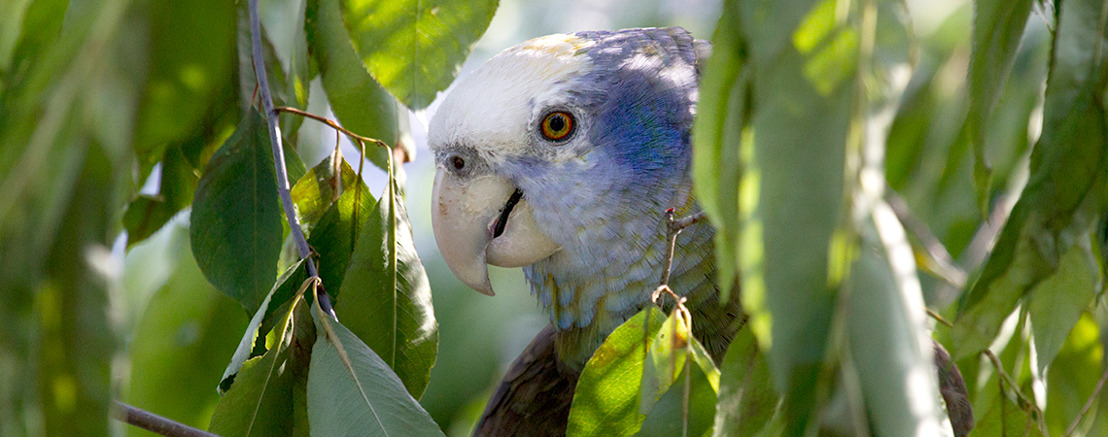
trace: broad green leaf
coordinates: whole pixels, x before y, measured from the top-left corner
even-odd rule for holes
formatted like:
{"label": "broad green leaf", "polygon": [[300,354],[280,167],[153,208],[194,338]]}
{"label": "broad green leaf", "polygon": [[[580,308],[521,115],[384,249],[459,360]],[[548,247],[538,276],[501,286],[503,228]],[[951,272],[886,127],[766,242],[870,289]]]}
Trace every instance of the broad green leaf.
{"label": "broad green leaf", "polygon": [[[220,293],[206,281],[185,245],[175,246],[182,252],[168,281],[152,298],[134,332],[135,336],[129,345],[131,362],[129,389],[126,399],[128,403],[190,426],[202,428],[207,426],[212,410],[220,399],[213,387],[226,360],[228,351],[234,346],[238,331],[246,327],[239,304]],[[188,238],[188,231],[182,226],[172,225],[171,232],[178,233],[182,242]],[[129,434],[133,436],[148,434],[136,427],[128,427]]]}
{"label": "broad green leaf", "polygon": [[968,77],[970,98],[968,119],[972,133],[975,154],[974,179],[976,183],[978,205],[982,211],[986,211],[991,180],[991,173],[985,152],[987,123],[1000,95],[1015,58],[1018,46],[1030,13],[1033,0],[974,0],[973,44]]}
{"label": "broad green leaf", "polygon": [[162,227],[166,222],[180,211],[192,203],[198,178],[192,167],[185,158],[181,146],[175,145],[166,149],[162,163],[161,180],[158,194],[153,196],[141,195],[129,204],[123,219],[123,223],[128,232],[128,248],[145,239]]}
{"label": "broad green leaf", "polygon": [[4,17],[0,23],[0,61],[0,92],[5,92],[19,85],[29,77],[29,69],[47,53],[47,48],[56,43],[61,31],[68,4],[66,0],[26,0],[6,5]]}
{"label": "broad green leaf", "polygon": [[315,252],[319,253],[318,272],[324,285],[334,299],[333,303],[338,304],[340,298],[341,286],[362,227],[370,218],[374,211],[375,200],[364,183],[359,179],[355,179],[350,187],[333,203],[322,216],[312,233],[309,242]]}
{"label": "broad green leaf", "polygon": [[[362,63],[354,49],[342,21],[341,0],[307,0],[305,27],[311,51],[319,66],[322,82],[333,111],[343,126],[360,135],[378,139],[396,147],[398,115],[395,100],[370,74]],[[383,170],[387,167],[388,150],[372,144],[366,144],[366,154],[368,159]]]}
{"label": "broad green leaf", "polygon": [[190,237],[194,256],[208,280],[221,291],[238,301],[251,313],[256,311],[273,283],[281,245],[281,212],[278,203],[272,157],[265,122],[257,112],[251,110],[243,119],[235,133],[210,160],[198,185],[191,215]]}
{"label": "broad green leaf", "polygon": [[394,370],[414,397],[421,396],[428,382],[429,372],[435,361],[438,344],[438,332],[431,301],[431,291],[426,274],[414,246],[411,228],[403,202],[394,181],[390,181],[384,193],[362,226],[342,282],[340,298],[335,307],[337,316]]}
{"label": "broad green leaf", "polygon": [[[710,436],[717,398],[709,376],[705,374],[700,366],[692,366],[680,372],[679,377],[670,389],[659,398],[643,421],[641,429],[634,435],[638,437],[666,437],[683,435],[696,436]],[[688,393],[688,414],[686,419],[684,408],[686,401],[685,391],[686,379],[691,376]]]}
{"label": "broad green leaf", "polygon": [[[263,320],[271,311],[271,300],[278,289],[282,287],[293,274],[298,271],[304,260],[300,260],[285,271],[277,280],[273,287],[262,302],[259,308],[252,317],[240,341],[224,371],[220,379],[218,390],[222,394],[231,386],[234,377],[239,371],[244,363],[250,356],[251,351],[254,347],[257,337],[266,333],[260,331]],[[275,306],[284,305],[282,301]]]}
{"label": "broad green leaf", "polygon": [[848,238],[837,230],[841,223],[846,142],[854,100],[854,70],[858,53],[858,29],[834,19],[832,0],[817,3],[799,2],[782,3],[765,1],[744,4],[739,18],[752,54],[754,111],[742,144],[743,172],[739,208],[743,215],[743,227],[739,232],[743,307],[750,315],[750,325],[768,357],[775,384],[785,397],[786,434],[800,434],[811,425],[817,392],[815,387],[825,353],[837,289],[847,269],[842,263],[849,255]]}
{"label": "broad green leaf", "polygon": [[644,360],[654,338],[660,330],[666,316],[656,306],[650,306],[628,320],[613,331],[588,361],[579,378],[569,415],[567,430],[567,436],[628,436],[639,430],[645,417],[639,410],[640,395],[643,378]]}
{"label": "broad green leaf", "polygon": [[699,205],[703,208],[716,229],[715,243],[721,299],[725,303],[737,278],[738,263],[736,254],[739,228],[738,193],[741,175],[741,169],[739,156],[741,133],[749,115],[749,71],[742,68],[744,60],[733,2],[725,2],[725,7],[713,37],[711,56],[705,60],[698,60],[703,66],[699,95],[719,97],[702,99],[698,104],[698,113],[693,126],[693,176]]}
{"label": "broad green leaf", "polygon": [[940,435],[940,398],[930,339],[924,329],[925,306],[914,267],[912,251],[904,231],[892,210],[884,204],[877,204],[870,211],[870,217],[859,231],[862,242],[859,256],[855,259],[846,285],[849,292],[847,304],[850,352],[870,422],[877,435]]}
{"label": "broad green leaf", "polygon": [[737,333],[724,358],[720,383],[718,400],[712,436],[751,436],[762,430],[774,415],[779,403],[779,399],[773,386],[772,380],[765,354],[760,351],[752,332],[748,329],[742,329]]}
{"label": "broad green leaf", "polygon": [[1091,251],[1088,239],[1084,239],[1073,246],[1060,260],[1056,272],[1038,284],[1034,289],[1029,308],[1033,341],[1036,349],[1038,372],[1044,373],[1060,350],[1084,311],[1095,303],[1100,281],[1098,264]]}
{"label": "broad green leaf", "polygon": [[451,82],[477,39],[484,33],[497,7],[497,0],[480,0],[465,2],[438,0],[342,0],[342,20],[358,55],[371,74],[386,89],[411,109],[422,109],[432,102],[436,93],[445,89]]}
{"label": "broad green leaf", "polygon": [[[1089,314],[1085,313],[1080,316],[1050,367],[1047,378],[1047,404],[1044,412],[1050,435],[1063,435],[1070,425],[1077,417],[1097,386],[1098,380],[1105,371],[1103,331]],[[1097,402],[1086,414],[1077,429],[1077,435],[1102,435],[1108,428],[1103,411],[1104,397],[1102,392]]]}
{"label": "broad green leaf", "polygon": [[309,351],[316,349],[311,343],[316,339],[305,300],[299,299],[294,305],[290,305],[266,339],[268,350],[264,355],[247,360],[238,373],[232,386],[223,396],[212,415],[208,430],[219,435],[234,436],[268,436],[289,435],[302,436],[307,434],[307,423],[297,420],[303,417],[296,411],[295,400],[297,393],[303,391],[309,379]]}
{"label": "broad green leaf", "polygon": [[656,402],[682,374],[688,354],[688,345],[690,340],[694,340],[690,332],[690,327],[677,311],[673,311],[666,319],[651,342],[644,364],[640,394],[639,409],[639,414],[646,415],[650,413]]}
{"label": "broad green leaf", "polygon": [[324,214],[346,189],[354,187],[358,176],[345,160],[337,148],[333,153],[324,158],[320,163],[302,175],[291,188],[291,196],[296,207],[301,224],[309,235],[311,230]]}
{"label": "broad green leaf", "polygon": [[[1104,91],[1102,73],[1104,33],[1101,2],[1074,1],[1061,4],[1044,104],[1042,136],[1032,152],[1029,179],[976,283],[962,299],[952,335],[958,348],[955,354],[960,357],[981,351],[994,337],[1002,322],[1021,298],[1056,270],[1059,260],[1076,242],[1087,234],[1101,208],[1102,174],[1106,131],[1103,112],[1098,103]],[[1032,297],[1048,299],[1052,296]]]}
{"label": "broad green leaf", "polygon": [[313,435],[327,436],[350,435],[382,436],[393,435],[433,436],[443,435],[438,426],[409,393],[404,384],[383,360],[354,334],[336,321],[323,314],[318,305],[314,303],[313,310],[318,336],[312,352],[307,389],[307,409]]}
{"label": "broad green leaf", "polygon": [[198,127],[203,116],[217,100],[217,93],[228,90],[232,84],[236,21],[236,8],[233,2],[205,0],[168,1],[150,3],[150,71],[135,133],[135,149],[139,159],[142,177],[159,160],[167,143],[186,136]]}

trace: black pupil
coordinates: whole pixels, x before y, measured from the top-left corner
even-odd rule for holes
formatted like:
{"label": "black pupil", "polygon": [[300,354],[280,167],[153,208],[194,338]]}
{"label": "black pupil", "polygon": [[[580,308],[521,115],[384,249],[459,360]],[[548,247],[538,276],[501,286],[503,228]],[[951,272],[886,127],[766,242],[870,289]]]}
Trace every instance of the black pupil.
{"label": "black pupil", "polygon": [[551,117],[549,122],[549,126],[552,131],[557,133],[562,131],[566,126],[566,120],[564,115],[556,114]]}
{"label": "black pupil", "polygon": [[453,156],[451,160],[453,166],[456,170],[460,170],[464,168],[465,164],[464,160],[460,157],[456,156]]}

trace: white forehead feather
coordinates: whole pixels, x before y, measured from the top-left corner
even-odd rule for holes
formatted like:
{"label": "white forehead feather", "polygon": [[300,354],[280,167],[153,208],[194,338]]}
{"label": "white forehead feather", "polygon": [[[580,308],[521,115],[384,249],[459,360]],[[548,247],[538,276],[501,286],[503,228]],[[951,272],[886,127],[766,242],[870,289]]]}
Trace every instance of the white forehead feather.
{"label": "white forehead feather", "polygon": [[557,34],[534,39],[504,50],[467,76],[461,79],[439,107],[429,126],[429,145],[433,151],[448,145],[465,145],[473,148],[492,161],[498,161],[500,155],[521,153],[526,145],[529,124],[533,117],[534,103],[550,102],[563,93],[558,85],[586,71],[589,63],[588,57],[583,54],[593,41],[571,35]]}

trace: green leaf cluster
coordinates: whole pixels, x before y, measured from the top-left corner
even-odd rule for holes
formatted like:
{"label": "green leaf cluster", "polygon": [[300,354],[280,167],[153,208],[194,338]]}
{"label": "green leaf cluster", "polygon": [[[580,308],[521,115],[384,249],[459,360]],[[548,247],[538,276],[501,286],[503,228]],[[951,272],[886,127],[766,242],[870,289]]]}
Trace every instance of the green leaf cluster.
{"label": "green leaf cluster", "polygon": [[[403,2],[276,1],[262,4],[262,61],[276,105],[308,110],[313,80],[322,83],[321,111],[329,106],[346,128],[389,145],[366,144],[365,157],[387,173],[388,189],[376,197],[338,149],[309,170],[300,155],[319,156],[318,138],[300,134],[304,116],[280,115],[281,154],[272,149],[265,118],[254,109],[258,97],[247,2],[112,0],[91,1],[19,0],[4,3],[0,23],[0,143],[0,290],[0,435],[103,435],[110,432],[109,411],[113,397],[188,425],[228,435],[302,435],[337,424],[309,411],[331,410],[348,374],[368,387],[392,387],[384,398],[373,388],[369,408],[402,408],[380,417],[381,429],[392,433],[418,423],[424,431],[438,428],[417,403],[436,358],[438,336],[426,274],[414,247],[403,195],[391,160],[413,154],[412,144],[400,144],[408,108],[422,108],[454,79],[458,66],[490,21],[496,1],[468,3],[461,7]],[[332,333],[317,336],[310,293],[305,295],[308,264],[319,265],[318,290],[327,289],[350,332],[333,320],[322,322]],[[288,187],[313,252],[309,261],[295,255],[277,189]],[[386,19],[392,27],[347,27],[367,19]],[[274,157],[282,157],[290,180],[277,180]],[[325,353],[338,350],[346,366],[335,367]]]}

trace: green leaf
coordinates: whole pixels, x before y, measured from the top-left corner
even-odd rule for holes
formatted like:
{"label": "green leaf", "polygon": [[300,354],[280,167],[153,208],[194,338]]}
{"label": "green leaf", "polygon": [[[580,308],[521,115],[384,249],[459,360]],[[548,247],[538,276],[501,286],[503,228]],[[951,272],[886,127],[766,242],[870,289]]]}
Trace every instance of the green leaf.
{"label": "green leaf", "polygon": [[430,369],[435,361],[438,344],[438,332],[431,301],[431,291],[426,274],[414,246],[411,228],[403,202],[394,180],[390,179],[390,183],[361,229],[342,282],[340,300],[336,303],[335,310],[338,317],[394,370],[414,397],[420,397],[427,385]]}
{"label": "green leaf", "polygon": [[639,409],[639,414],[646,415],[650,413],[656,402],[682,374],[687,356],[688,345],[689,341],[693,340],[688,323],[675,310],[666,319],[651,342],[644,364],[640,394]]}
{"label": "green leaf", "polygon": [[186,136],[198,127],[204,115],[218,99],[217,93],[230,89],[232,83],[236,27],[236,8],[234,2],[203,0],[168,1],[150,3],[150,72],[139,114],[135,134],[135,150],[139,159],[142,177],[159,160],[167,143]]}
{"label": "green leaf", "polygon": [[1103,161],[1106,136],[1105,118],[1099,104],[1103,90],[1102,64],[1103,56],[1099,49],[1103,46],[1105,30],[1100,20],[1103,5],[1099,2],[1077,0],[1061,4],[1044,104],[1043,132],[1031,155],[1031,175],[976,283],[962,299],[952,336],[957,346],[956,357],[963,357],[980,351],[992,341],[1005,317],[1014,309],[1018,301],[1056,270],[1060,259],[1077,241],[1088,234],[1101,208]]}
{"label": "green leaf", "polygon": [[308,414],[313,435],[331,436],[346,435],[413,435],[426,436],[443,435],[438,426],[409,393],[404,384],[382,359],[341,324],[322,313],[317,304],[313,304],[313,312],[317,327],[318,337],[312,352],[307,389]]}
{"label": "green leaf", "polygon": [[[163,287],[153,296],[134,330],[135,336],[130,345],[131,370],[127,402],[133,405],[193,427],[205,428],[209,422],[211,411],[221,398],[212,388],[227,357],[227,351],[234,346],[238,331],[245,326],[240,307],[207,283],[184,244],[169,246],[180,250],[183,256],[176,257],[177,261],[172,275]],[[183,243],[188,237],[188,229],[174,224],[169,230]],[[129,427],[130,435],[149,435],[135,427]]]}
{"label": "green leaf", "polygon": [[[259,308],[252,317],[239,343],[221,377],[218,389],[221,394],[229,388],[234,378],[250,355],[259,334],[265,334],[261,330],[262,323],[266,316],[272,312],[271,301],[275,294],[300,267],[304,260],[302,259],[288,268],[278,279],[261,304]],[[284,302],[280,302],[273,307],[282,306]]]}
{"label": "green leaf", "polygon": [[[658,399],[653,408],[643,421],[641,430],[634,435],[638,437],[648,437],[652,436],[665,437],[682,435],[699,436],[708,436],[711,432],[713,415],[717,401],[709,375],[705,374],[700,366],[691,366],[680,373],[673,386]],[[690,377],[687,405],[688,409],[687,420],[684,411],[686,400],[685,392],[686,378]]]}
{"label": "green leaf", "polygon": [[252,313],[258,309],[273,283],[281,245],[281,214],[277,196],[272,156],[265,122],[257,112],[251,110],[243,119],[235,133],[210,160],[198,185],[191,215],[190,235],[193,254],[208,280],[220,290],[236,300]]}
{"label": "green leaf", "polygon": [[854,261],[847,285],[849,292],[847,304],[851,361],[855,370],[871,423],[876,435],[941,435],[938,381],[934,365],[931,340],[923,329],[926,308],[914,267],[912,250],[894,212],[886,204],[877,204],[872,208],[870,217],[859,231],[862,241],[860,254]]}
{"label": "green leaf", "polygon": [[712,436],[751,436],[763,429],[773,416],[779,404],[779,399],[774,387],[765,354],[760,351],[752,332],[748,329],[742,329],[735,336],[723,360],[718,400]]}
{"label": "green leaf", "polygon": [[339,150],[335,149],[333,153],[324,158],[321,162],[298,178],[291,190],[291,196],[303,226],[309,234],[311,230],[324,214],[346,189],[356,186],[357,175],[344,159]]}
{"label": "green leaf", "polygon": [[643,380],[644,360],[654,338],[661,329],[665,316],[656,306],[649,306],[616,328],[588,361],[579,378],[570,411],[567,429],[567,436],[625,436],[639,431],[645,416],[639,412],[640,393]]}
{"label": "green leaf", "polygon": [[739,26],[747,33],[753,68],[753,114],[742,144],[743,172],[739,202],[743,225],[739,232],[743,307],[750,315],[750,327],[767,353],[775,384],[785,397],[786,434],[800,434],[811,425],[818,392],[815,388],[823,364],[837,289],[846,272],[850,247],[846,233],[840,232],[847,137],[854,103],[854,70],[858,54],[858,30],[834,19],[833,2],[825,0],[809,7],[810,2],[744,2]]}
{"label": "green leaf", "polygon": [[1035,287],[1029,307],[1032,335],[1036,350],[1038,371],[1045,373],[1085,310],[1093,305],[1098,292],[1100,268],[1092,253],[1089,240],[1084,239],[1073,246],[1059,261],[1058,267],[1055,273],[1041,282]]}
{"label": "green leaf", "polygon": [[212,415],[209,431],[220,435],[235,436],[250,436],[307,435],[307,424],[302,421],[303,415],[297,412],[295,398],[305,391],[310,378],[308,370],[309,358],[308,354],[316,348],[312,343],[316,338],[307,305],[303,299],[298,299],[294,305],[289,305],[272,332],[267,337],[268,350],[264,355],[248,360],[238,373],[232,386],[223,396]]}
{"label": "green leaf", "polygon": [[1013,64],[1021,38],[1033,4],[1033,0],[974,0],[973,44],[968,77],[970,100],[968,119],[972,133],[975,156],[974,177],[976,184],[979,209],[986,212],[991,178],[991,171],[985,154],[987,123],[1000,95]]}
{"label": "green leaf", "polygon": [[[355,179],[353,186],[345,190],[335,203],[325,212],[313,231],[308,243],[319,255],[318,272],[324,286],[331,291],[335,305],[339,303],[341,287],[359,236],[359,232],[374,212],[375,200],[364,183],[359,179]],[[344,175],[349,167],[344,165]]]}
{"label": "green leaf", "polygon": [[743,69],[744,57],[731,2],[727,2],[713,37],[711,57],[703,61],[703,72],[700,82],[700,95],[719,97],[702,99],[698,104],[698,113],[693,126],[693,176],[699,205],[703,208],[716,229],[715,241],[721,302],[727,301],[737,278],[738,263],[737,259],[738,233],[741,228],[738,191],[742,174],[739,155],[742,131],[749,115],[750,72]]}
{"label": "green leaf", "polygon": [[[1079,319],[1071,331],[1060,351],[1052,362],[1047,378],[1047,404],[1044,412],[1050,435],[1062,435],[1082,410],[1105,371],[1103,331],[1090,314],[1084,313]],[[1103,435],[1108,429],[1104,414],[1105,399],[1103,390],[1095,406],[1088,411],[1078,427],[1075,435]]]}
{"label": "green leaf", "polygon": [[[360,135],[378,139],[396,147],[398,114],[395,99],[373,78],[359,59],[343,26],[339,0],[308,0],[305,25],[309,43],[313,55],[319,65],[322,82],[333,111],[343,126]],[[387,168],[388,150],[368,143],[365,152],[369,160],[382,169]]]}
{"label": "green leaf", "polygon": [[477,39],[484,33],[497,7],[497,0],[482,0],[463,2],[440,0],[343,0],[342,4],[343,22],[357,53],[374,78],[409,108],[420,109],[431,103],[437,92],[445,89],[453,79]]}
{"label": "green leaf", "polygon": [[128,248],[147,238],[163,226],[167,221],[192,202],[199,179],[183,155],[182,146],[174,145],[166,150],[163,160],[159,193],[155,196],[141,195],[129,204],[123,218],[123,223],[128,232],[127,241]]}

